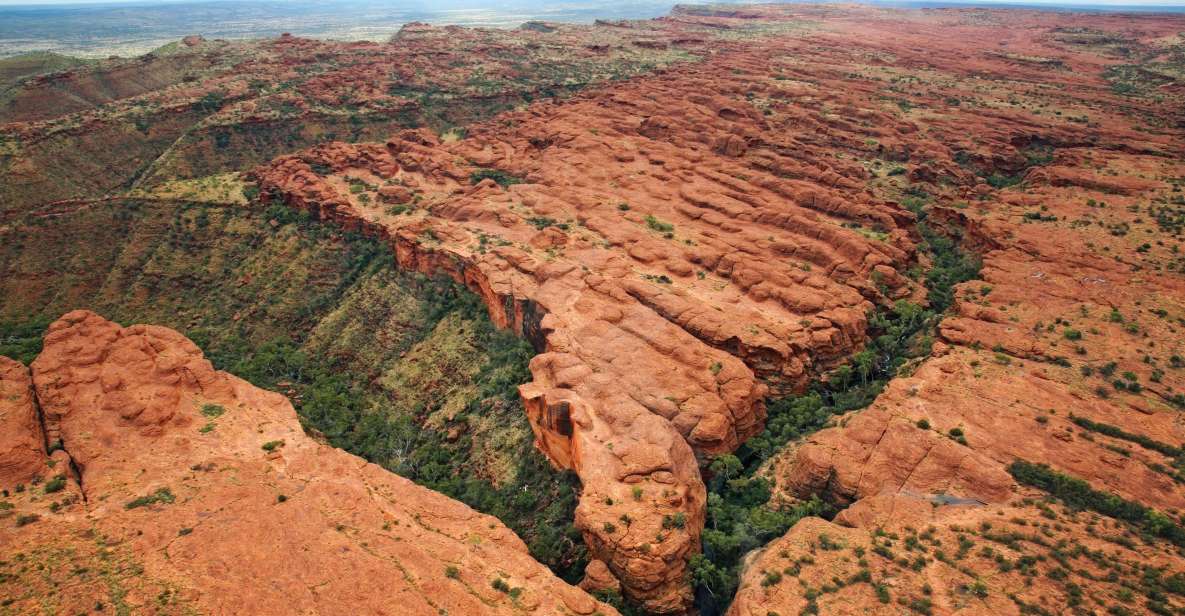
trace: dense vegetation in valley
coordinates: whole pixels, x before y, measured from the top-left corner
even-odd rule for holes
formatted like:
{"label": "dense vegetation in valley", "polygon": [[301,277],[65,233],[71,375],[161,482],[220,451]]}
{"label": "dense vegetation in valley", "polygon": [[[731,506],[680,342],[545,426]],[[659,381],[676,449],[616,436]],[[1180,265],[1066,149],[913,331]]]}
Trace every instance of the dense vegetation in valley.
{"label": "dense vegetation in valley", "polygon": [[899,300],[891,308],[876,310],[870,317],[871,340],[866,348],[810,388],[805,394],[770,401],[765,429],[730,455],[720,456],[711,463],[707,485],[709,490],[707,523],[703,537],[703,553],[692,558],[693,581],[697,589],[697,603],[702,615],[724,613],[739,584],[741,560],[748,552],[780,537],[804,516],[834,514],[831,505],[816,498],[789,507],[771,501],[770,481],[757,473],[764,463],[791,441],[825,427],[837,415],[869,406],[889,380],[910,366],[910,360],[929,354],[933,330],[953,301],[955,284],[975,278],[981,265],[976,257],[960,249],[959,238],[948,237],[926,222],[928,196],[919,192],[902,200],[918,217],[918,230],[926,242],[922,248],[931,260],[931,267],[924,276],[930,304],[925,307]]}
{"label": "dense vegetation in valley", "polygon": [[[587,560],[585,547],[572,522],[578,483],[570,473],[558,475],[533,447],[529,430],[502,442],[515,465],[506,476],[489,476],[489,470],[481,468],[478,437],[467,431],[455,436],[426,424],[435,409],[420,404],[416,413],[395,413],[369,408],[375,397],[346,362],[309,355],[292,339],[276,338],[249,352],[224,351],[213,358],[217,366],[265,388],[289,391],[306,425],[324,434],[331,444],[383,465],[393,471],[499,518],[528,542],[532,554],[570,582],[579,581]],[[462,427],[471,421],[518,426],[526,422],[516,386],[530,379],[526,366],[532,354],[529,344],[508,332],[495,329],[478,297],[449,280],[418,278],[414,282],[427,299],[422,314],[425,324],[436,324],[459,317],[471,326],[475,350],[485,355],[474,379],[476,393],[448,424]]]}
{"label": "dense vegetation in valley", "polygon": [[[436,280],[396,271],[390,251],[376,242],[315,223],[283,206],[266,210],[190,202],[129,199],[111,203],[95,203],[62,217],[30,217],[20,224],[37,229],[38,241],[16,229],[0,234],[0,353],[28,362],[37,356],[45,327],[66,311],[85,307],[123,323],[151,323],[174,327],[198,343],[217,367],[290,397],[307,427],[323,434],[331,443],[500,518],[527,542],[533,555],[571,581],[580,578],[586,550],[572,524],[577,485],[573,477],[555,472],[532,444],[533,438],[515,388],[528,379],[529,344],[493,327],[477,297],[448,280]],[[102,239],[86,230],[108,228]]]}

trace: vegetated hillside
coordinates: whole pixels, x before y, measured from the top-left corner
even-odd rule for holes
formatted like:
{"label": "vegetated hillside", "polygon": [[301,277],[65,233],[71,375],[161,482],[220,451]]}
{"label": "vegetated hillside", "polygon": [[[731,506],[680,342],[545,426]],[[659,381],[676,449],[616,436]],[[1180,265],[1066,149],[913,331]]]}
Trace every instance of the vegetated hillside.
{"label": "vegetated hillside", "polygon": [[[0,476],[6,557],[0,565],[4,612],[197,614],[202,613],[301,613],[521,614],[527,605],[544,613],[562,615],[616,614],[615,610],[557,578],[528,554],[526,545],[497,520],[322,442],[302,428],[288,399],[214,369],[193,343],[173,330],[148,324],[124,328],[89,311],[72,311],[49,327],[44,347],[30,367],[0,356],[0,440],[5,456]],[[383,592],[370,592],[376,579],[383,582]]]}
{"label": "vegetated hillside", "polygon": [[252,42],[208,41],[195,36],[131,60],[108,60],[92,66],[72,68],[32,78],[0,98],[0,170],[7,179],[0,187],[0,214],[58,199],[99,197],[128,188],[245,169],[280,154],[325,141],[379,140],[398,128],[426,125],[443,132],[537,99],[566,95],[587,85],[642,74],[679,61],[690,60],[704,40],[692,37],[676,48],[664,32],[645,25],[634,28],[560,25],[512,30],[479,30],[410,24],[386,43],[342,43],[286,37]]}
{"label": "vegetated hillside", "polygon": [[[305,425],[324,434],[329,442],[503,519],[527,542],[536,558],[575,581],[584,566],[584,548],[572,528],[574,481],[552,470],[530,444],[533,437],[514,388],[526,378],[527,343],[494,329],[485,314],[454,284],[401,273],[393,267],[391,255],[373,242],[313,223],[288,209],[254,210],[237,203],[199,203],[180,200],[118,199],[109,201],[74,203],[51,212],[37,212],[0,234],[0,354],[31,362],[47,324],[63,311],[85,307],[126,323],[149,322],[177,328],[205,346],[216,366],[230,370],[257,385],[290,395]],[[226,179],[225,189],[242,191],[243,185]]]}
{"label": "vegetated hillside", "polygon": [[3,100],[4,93],[18,84],[27,77],[88,65],[90,61],[48,52],[32,52],[8,57],[0,59],[0,100]]}

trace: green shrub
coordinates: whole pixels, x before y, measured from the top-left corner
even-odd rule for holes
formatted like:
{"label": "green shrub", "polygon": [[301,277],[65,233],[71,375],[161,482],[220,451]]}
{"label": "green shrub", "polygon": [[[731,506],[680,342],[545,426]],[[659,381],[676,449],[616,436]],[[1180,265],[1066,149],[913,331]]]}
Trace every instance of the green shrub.
{"label": "green shrub", "polygon": [[[833,416],[870,405],[891,378],[912,358],[927,356],[934,327],[954,301],[954,286],[978,276],[980,261],[959,249],[958,240],[938,233],[926,224],[925,196],[916,192],[903,202],[918,218],[918,230],[926,241],[925,248],[933,265],[925,279],[930,301],[928,309],[906,301],[899,301],[890,309],[869,313],[870,344],[847,364],[833,371],[825,381],[815,382],[805,394],[773,400],[768,405],[765,429],[740,447],[734,455],[721,455],[709,465],[707,524],[703,534],[703,553],[692,557],[690,564],[693,585],[697,586],[697,606],[703,612],[724,613],[738,585],[740,561],[744,554],[781,535],[802,517],[827,513],[830,508],[817,498],[788,510],[769,506],[770,488],[767,480],[753,473],[789,441],[824,427]],[[888,604],[888,588],[877,586],[878,599]],[[930,429],[926,419],[917,421],[919,428]],[[891,559],[889,549],[877,545]],[[966,442],[960,430],[956,439]]]}
{"label": "green shrub", "polygon": [[45,494],[48,494],[58,492],[64,489],[67,483],[65,475],[59,474],[50,480],[45,484],[43,489]]}
{"label": "green shrub", "polygon": [[502,170],[494,169],[480,169],[470,174],[470,183],[475,185],[486,179],[490,179],[499,185],[505,188],[511,185],[520,184],[525,181]]}
{"label": "green shrub", "polygon": [[139,497],[130,501],[125,504],[125,509],[129,510],[141,507],[152,505],[157,503],[170,504],[175,501],[175,497],[168,487],[161,487],[151,494]]}
{"label": "green shrub", "polygon": [[1124,499],[1116,495],[1096,490],[1086,481],[1058,472],[1043,464],[1035,464],[1017,459],[1008,468],[1009,472],[1020,483],[1044,490],[1072,507],[1091,510],[1135,525],[1150,535],[1163,538],[1180,547],[1185,547],[1185,529],[1163,514],[1136,502]]}
{"label": "green shrub", "polygon": [[673,224],[664,222],[651,215],[647,215],[645,219],[647,227],[658,232],[667,233],[673,232],[675,228]]}
{"label": "green shrub", "polygon": [[52,322],[53,318],[39,317],[27,320],[0,322],[0,356],[6,356],[28,365],[40,354],[45,331]]}

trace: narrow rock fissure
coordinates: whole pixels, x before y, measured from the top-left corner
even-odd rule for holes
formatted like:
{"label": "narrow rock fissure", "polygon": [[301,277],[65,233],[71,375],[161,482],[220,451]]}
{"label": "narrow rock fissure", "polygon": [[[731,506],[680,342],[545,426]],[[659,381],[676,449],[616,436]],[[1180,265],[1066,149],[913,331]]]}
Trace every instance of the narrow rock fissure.
{"label": "narrow rock fissure", "polygon": [[40,401],[37,389],[33,386],[31,398],[40,428],[43,450],[48,458],[54,451],[60,450],[65,453],[71,474],[78,485],[80,494],[84,503],[88,502],[83,480],[83,469],[75,460],[66,447],[59,434],[58,440],[51,444],[49,440],[49,433],[44,411]]}
{"label": "narrow rock fissure", "polygon": [[[717,546],[711,537],[705,537],[703,549],[706,559],[693,568],[693,576],[710,582],[698,584],[696,606],[702,616],[725,613],[735,595],[746,556],[760,550],[786,532],[803,517],[816,516],[831,519],[861,496],[854,492],[850,501],[838,492],[833,469],[823,489],[789,509],[775,505],[771,482],[758,472],[775,453],[783,450],[788,444],[828,426],[836,415],[860,411],[874,402],[914,350],[910,344],[920,336],[936,333],[950,306],[954,285],[979,276],[980,258],[963,240],[963,230],[926,225],[931,208],[915,208],[918,232],[926,242],[918,249],[927,251],[933,265],[926,275],[926,287],[931,301],[929,307],[893,305],[869,316],[868,340],[880,340],[893,333],[888,346],[870,344],[851,357],[851,361],[832,372],[827,380],[817,380],[801,395],[769,400],[766,429],[742,445],[735,453],[719,457],[704,475],[710,492],[718,496],[717,505],[709,505],[707,519],[712,528],[723,527]],[[782,519],[779,529],[757,535],[744,521],[753,508],[764,508]],[[751,547],[738,551],[728,546],[730,541],[747,538]],[[752,505],[753,495],[765,491],[759,505]],[[776,427],[788,419],[792,427]]]}

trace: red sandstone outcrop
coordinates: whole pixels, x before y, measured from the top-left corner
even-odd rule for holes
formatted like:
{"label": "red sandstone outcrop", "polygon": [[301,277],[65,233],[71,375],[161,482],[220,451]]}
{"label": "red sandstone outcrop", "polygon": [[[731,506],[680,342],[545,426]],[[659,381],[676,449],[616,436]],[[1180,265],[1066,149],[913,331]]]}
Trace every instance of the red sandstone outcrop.
{"label": "red sandstone outcrop", "polygon": [[[729,452],[762,427],[766,391],[793,392],[862,344],[871,307],[913,294],[913,282],[898,273],[914,261],[909,212],[853,190],[851,182],[821,162],[807,166],[794,159],[735,83],[720,80],[718,66],[687,68],[559,105],[542,105],[472,129],[465,140],[444,144],[427,131],[406,131],[382,145],[329,144],[256,170],[263,191],[338,224],[383,238],[391,244],[400,267],[454,277],[482,296],[495,322],[532,340],[543,353],[530,364],[534,380],[521,389],[541,449],[559,466],[576,470],[585,484],[577,521],[590,547],[622,579],[626,592],[654,611],[678,611],[686,602],[685,559],[697,549],[705,494],[694,455]],[[692,96],[675,110],[668,104],[682,91],[715,91],[714,95]],[[410,202],[389,207],[405,191],[414,196]],[[782,179],[779,171],[794,167],[796,180]],[[877,230],[880,240],[858,231],[864,225]],[[671,528],[674,515],[686,522]]]}
{"label": "red sandstone outcrop", "polygon": [[[864,73],[865,52],[834,44],[857,39],[868,53],[892,55],[903,69],[947,70],[960,77],[1001,71],[1018,79],[1054,81],[1096,103],[1099,66],[1084,54],[1064,59],[1065,67],[1098,71],[1050,76],[1046,65],[1014,61],[1015,54],[968,55],[962,47],[992,28],[961,12],[899,20],[811,7],[805,13],[830,20],[829,32],[808,40],[780,39],[727,49],[713,58],[557,104],[541,104],[470,128],[467,139],[445,144],[426,132],[404,132],[382,145],[328,144],[256,170],[264,191],[320,217],[388,240],[403,267],[452,276],[483,296],[495,321],[531,339],[543,353],[532,364],[533,382],[521,388],[540,446],[556,464],[577,470],[585,486],[577,521],[591,549],[646,607],[669,612],[684,600],[682,559],[694,550],[702,520],[702,490],[691,457],[730,451],[761,428],[763,389],[794,392],[862,346],[869,308],[922,295],[905,272],[915,263],[913,216],[895,203],[906,196],[886,172],[896,165],[944,206],[969,199],[990,210],[998,193],[980,177],[1017,176],[1027,186],[1129,193],[1164,188],[1161,182],[1068,171],[1084,150],[1148,157],[1175,151],[1172,139],[1110,121],[1088,136],[1069,118],[1053,122],[1022,109],[955,106],[950,97],[977,92],[961,81],[942,96],[933,91],[901,92]],[[1024,366],[1013,366],[1005,389],[959,363],[995,361],[991,353],[969,360],[959,352],[894,385],[875,407],[793,449],[768,468],[785,497],[822,492],[838,504],[892,491],[947,492],[999,503],[1015,494],[1004,466],[1020,453],[1063,461],[1092,480],[1118,486],[1120,466],[1092,462],[1098,448],[1068,439],[1051,417],[1042,423],[1018,405],[1049,388],[1038,400],[1087,417],[1107,417],[1107,407],[1079,409],[1078,399]],[[964,299],[940,330],[949,343],[997,346],[1019,358],[1054,360],[1057,355],[1013,324],[1024,290],[1013,293],[992,272],[1030,268],[1029,277],[1050,273],[1049,262],[1121,272],[1060,243],[1035,260],[1035,245],[1010,239],[1018,232],[990,216],[934,208],[932,225],[969,236],[968,247],[992,251],[983,276],[1003,307]],[[623,494],[634,520],[649,520],[648,532],[673,513],[684,513],[688,530],[663,537],[658,551],[638,534],[624,544],[613,535]],[[679,12],[674,19],[742,30],[777,8]],[[1054,311],[1075,292],[1068,277],[1063,290],[1050,292],[1032,305]],[[1166,475],[1140,470],[1130,492],[1165,488]],[[1010,30],[1001,45],[1042,46],[1040,31]],[[647,495],[660,488],[663,502],[629,503],[635,484]],[[919,409],[928,413],[929,429],[917,428]],[[904,101],[886,109],[886,90]],[[914,105],[939,110],[923,116],[911,112]],[[1036,21],[1051,29],[1057,21],[1043,14]],[[1047,153],[1053,165],[1031,169]],[[1112,300],[1099,296],[1091,313]],[[810,53],[811,66],[794,60]],[[965,432],[963,445],[949,430]]]}
{"label": "red sandstone outcrop", "polygon": [[998,614],[1055,613],[1069,605],[1113,605],[1123,601],[1124,589],[1141,585],[1142,571],[1155,571],[1154,576],[1172,577],[1180,557],[1163,543],[1137,544],[1124,536],[1124,528],[1099,515],[1033,502],[1007,507],[940,504],[923,498],[900,495],[867,498],[841,513],[833,523],[810,517],[795,525],[791,531],[749,558],[746,577],[729,611],[729,616],[767,616],[771,613],[867,614],[871,613]]}
{"label": "red sandstone outcrop", "polygon": [[[176,612],[282,614],[299,613],[518,614],[616,614],[583,591],[566,584],[529,556],[522,541],[495,519],[305,435],[289,401],[213,368],[193,343],[170,329],[147,325],[124,328],[89,312],[77,311],[50,326],[42,353],[33,364],[34,383],[47,426],[76,470],[80,498],[58,499],[58,492],[32,490],[13,495],[20,523],[5,522],[0,537],[9,554],[21,552],[34,564],[54,549],[72,549],[76,583],[64,595],[43,587],[57,572],[26,576],[20,571],[6,572],[6,594],[17,612],[50,607],[59,612],[87,611],[97,604]],[[107,583],[94,584],[88,570],[108,572]],[[107,554],[93,554],[96,536]]]}
{"label": "red sandstone outcrop", "polygon": [[[234,96],[209,124],[262,127],[289,114],[308,119],[324,108],[355,104],[377,117],[420,109],[406,80],[447,89],[472,73],[456,54],[514,58],[566,44],[580,62],[681,46],[704,60],[475,124],[460,141],[408,130],[381,144],[329,144],[267,164],[255,173],[269,196],[389,242],[402,268],[454,277],[482,296],[495,322],[531,340],[540,352],[521,391],[541,449],[584,481],[577,522],[600,565],[590,565],[587,588],[611,588],[606,572],[650,610],[680,612],[688,601],[685,559],[697,550],[705,497],[697,466],[760,431],[765,394],[794,392],[859,349],[869,335],[866,310],[903,298],[923,301],[913,215],[896,203],[929,204],[927,223],[984,255],[983,279],[960,286],[953,312],[939,325],[935,357],[907,368],[873,406],[793,445],[764,469],[784,500],[819,494],[846,509],[833,524],[806,520],[748,565],[737,613],[798,613],[815,591],[861,569],[893,591],[892,607],[997,613],[1024,609],[1022,603],[1069,603],[1069,586],[1019,588],[1013,571],[990,572],[1002,562],[976,545],[963,572],[928,549],[922,563],[859,565],[860,555],[823,547],[822,532],[871,553],[874,528],[933,525],[948,557],[971,527],[1000,518],[1108,557],[1097,538],[1102,527],[1125,567],[1180,565],[1155,547],[1133,557],[1125,529],[1056,512],[1059,529],[1004,470],[1014,458],[1047,463],[1103,489],[1169,512],[1184,503],[1170,457],[1081,427],[1075,417],[1108,424],[1177,448],[1185,439],[1177,420],[1185,307],[1179,227],[1182,144],[1179,89],[1159,88],[1156,96],[1120,95],[1103,71],[1168,49],[1183,27],[1180,18],[985,10],[893,11],[862,7],[773,6],[682,9],[663,21],[598,23],[590,39],[563,26],[532,26],[512,35],[411,24],[390,44],[332,44],[288,36],[268,43],[224,78],[147,97],[168,111],[192,108],[215,84]],[[103,402],[133,427],[133,441],[152,438],[157,420],[185,421],[166,390]],[[88,474],[109,464],[87,430],[69,426],[71,393],[47,405],[50,436],[76,438],[87,506],[120,508],[93,502]],[[61,124],[12,126],[23,149],[53,133],[91,134],[111,117],[84,114]],[[816,601],[828,610],[885,609],[870,584],[848,584]],[[782,549],[827,563],[793,583],[760,584],[771,571],[786,571]],[[299,93],[249,94],[239,75],[300,81]],[[317,54],[349,56],[338,71],[307,71]],[[492,61],[488,73],[513,82],[524,75]],[[1122,596],[1119,587],[1086,584],[1103,596]],[[9,170],[31,176],[38,168],[24,159]],[[988,596],[980,596],[975,577],[987,577]],[[1007,544],[1009,563],[1026,557]],[[151,461],[144,473],[167,473]]]}
{"label": "red sandstone outcrop", "polygon": [[27,366],[5,357],[0,357],[0,487],[10,489],[18,485],[30,483],[33,479],[47,472],[45,442],[35,405],[31,379]]}
{"label": "red sandstone outcrop", "polygon": [[[1019,486],[1006,468],[1017,459],[1042,464],[1175,518],[1185,501],[1170,453],[1185,441],[1179,416],[1185,387],[1180,329],[1185,313],[1185,284],[1181,282],[1180,232],[1168,217],[1184,171],[1180,130],[1146,135],[1140,125],[1150,116],[1169,126],[1174,109],[1117,95],[1101,77],[1106,63],[1094,48],[1067,46],[1035,34],[1043,28],[1117,28],[1125,19],[1075,16],[1059,26],[1051,15],[1009,13],[1000,20],[1035,19],[1032,29],[1000,34],[1001,45],[1030,57],[1051,57],[1056,49],[1070,70],[1049,74],[1003,57],[972,58],[956,37],[987,26],[953,12],[940,30],[918,23],[897,44],[927,32],[926,55],[896,63],[946,75],[945,96],[957,98],[986,74],[1009,75],[1010,83],[1060,83],[1062,112],[1056,116],[1010,110],[971,111],[953,104],[925,119],[926,134],[894,135],[893,151],[907,156],[910,188],[934,197],[927,221],[983,255],[981,278],[958,286],[953,309],[939,325],[934,355],[894,379],[870,407],[836,419],[834,426],[795,442],[762,469],[784,501],[819,495],[844,509],[833,524],[806,520],[747,562],[732,614],[796,613],[814,603],[824,613],[857,613],[897,608],[949,613],[1039,613],[1081,604],[1115,612],[1109,597],[1124,596],[1125,572],[1150,567],[1179,571],[1181,558],[1158,543],[1136,545],[1132,528],[1096,514],[1049,510],[1044,493]],[[888,541],[897,562],[867,555],[869,575],[852,568],[854,547],[869,552]],[[855,27],[879,47],[884,27],[868,23]],[[891,180],[880,180],[877,194],[911,196]],[[1015,96],[1014,86],[998,82],[990,98]],[[1162,609],[1154,592],[1131,609]],[[937,104],[919,91],[901,106]],[[967,168],[994,179],[995,187],[964,176]],[[1068,563],[1049,551],[1049,545],[1076,555]],[[789,568],[799,580],[773,581]],[[883,588],[892,598],[887,607],[877,598]],[[836,552],[821,545],[832,540],[845,546]]]}

